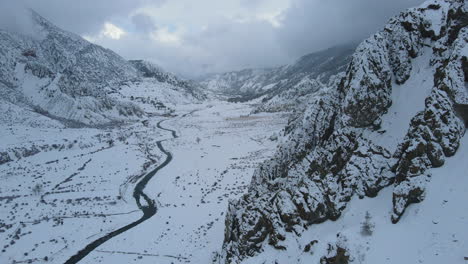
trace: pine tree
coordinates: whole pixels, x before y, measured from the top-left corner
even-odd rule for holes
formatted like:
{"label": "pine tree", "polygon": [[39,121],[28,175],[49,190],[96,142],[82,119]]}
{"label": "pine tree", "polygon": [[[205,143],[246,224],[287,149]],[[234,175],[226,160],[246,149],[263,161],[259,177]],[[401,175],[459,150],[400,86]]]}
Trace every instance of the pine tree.
{"label": "pine tree", "polygon": [[369,212],[367,211],[366,213],[364,222],[361,223],[361,234],[364,236],[371,236],[373,233],[374,227],[375,229],[375,224],[371,222],[372,218]]}

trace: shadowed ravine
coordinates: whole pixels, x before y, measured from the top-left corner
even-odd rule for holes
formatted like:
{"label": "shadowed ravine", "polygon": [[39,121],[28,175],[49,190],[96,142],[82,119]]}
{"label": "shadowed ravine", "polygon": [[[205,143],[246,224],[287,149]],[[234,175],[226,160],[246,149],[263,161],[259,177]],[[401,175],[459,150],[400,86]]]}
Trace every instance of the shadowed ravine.
{"label": "shadowed ravine", "polygon": [[[129,230],[145,221],[155,215],[157,211],[157,207],[154,201],[143,192],[148,182],[156,175],[158,171],[167,166],[172,160],[172,154],[163,148],[162,142],[166,140],[157,141],[157,148],[167,156],[163,163],[143,177],[136,185],[134,189],[133,196],[139,208],[143,212],[143,216],[138,220],[109,233],[104,236],[97,239],[89,244],[77,253],[68,259],[64,264],[72,264],[77,263],[84,258],[94,250],[101,245],[112,238]],[[162,120],[156,125],[159,129],[171,132],[173,139],[178,137],[175,131],[161,126],[162,122],[167,120]],[[142,198],[146,204],[142,204]]]}

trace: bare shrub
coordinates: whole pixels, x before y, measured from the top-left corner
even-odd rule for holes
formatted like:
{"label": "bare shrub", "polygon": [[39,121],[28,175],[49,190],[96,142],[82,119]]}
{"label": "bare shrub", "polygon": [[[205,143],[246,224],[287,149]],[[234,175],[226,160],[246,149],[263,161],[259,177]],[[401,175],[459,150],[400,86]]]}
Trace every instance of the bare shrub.
{"label": "bare shrub", "polygon": [[32,189],[32,193],[37,196],[41,195],[43,192],[43,187],[42,185],[38,183],[38,184],[35,185]]}

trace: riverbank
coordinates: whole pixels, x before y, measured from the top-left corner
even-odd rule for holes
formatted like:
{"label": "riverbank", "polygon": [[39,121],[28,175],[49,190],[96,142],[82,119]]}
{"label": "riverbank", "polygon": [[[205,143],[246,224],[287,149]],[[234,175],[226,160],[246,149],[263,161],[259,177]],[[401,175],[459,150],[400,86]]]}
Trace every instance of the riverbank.
{"label": "riverbank", "polygon": [[[164,122],[163,126],[177,133],[161,130],[157,125],[164,117],[151,117],[146,124],[135,124],[117,129],[102,130],[86,129],[35,132],[15,130],[9,136],[19,141],[20,137],[29,137],[40,143],[45,133],[60,135],[74,143],[73,134],[78,138],[73,148],[38,153],[13,164],[0,165],[4,185],[1,189],[3,198],[0,202],[2,215],[6,215],[5,225],[17,224],[0,233],[4,246],[9,245],[0,256],[1,262],[28,261],[39,262],[45,258],[52,263],[63,263],[89,243],[140,219],[142,215],[133,198],[133,189],[146,172],[153,170],[164,162],[166,155],[158,149],[158,141],[165,140],[162,144],[174,157],[169,165],[158,172],[155,180],[149,180],[143,192],[155,201],[158,211],[154,217],[99,246],[78,263],[130,263],[135,260],[139,263],[186,263],[206,263],[221,244],[224,226],[224,214],[228,199],[235,198],[244,193],[256,164],[269,156],[277,143],[268,139],[285,125],[286,119],[283,114],[264,114],[249,118],[250,106],[246,104],[232,104],[221,102],[215,102],[208,104],[179,106],[174,113],[175,117]],[[29,186],[31,194],[26,195],[13,191],[18,184]],[[47,204],[41,203],[40,198],[45,192]],[[37,184],[42,184],[37,195],[33,190]],[[30,172],[31,178],[25,178],[23,169]],[[180,138],[172,139],[174,133]]]}

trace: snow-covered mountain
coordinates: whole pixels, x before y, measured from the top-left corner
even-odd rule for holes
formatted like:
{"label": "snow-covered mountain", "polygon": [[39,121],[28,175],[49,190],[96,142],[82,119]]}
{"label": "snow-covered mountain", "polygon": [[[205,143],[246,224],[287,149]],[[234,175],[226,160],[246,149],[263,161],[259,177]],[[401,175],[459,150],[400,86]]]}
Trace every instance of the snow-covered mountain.
{"label": "snow-covered mountain", "polygon": [[202,88],[197,84],[195,82],[182,79],[175,75],[166,71],[157,65],[153,63],[147,61],[141,60],[130,60],[130,63],[138,70],[140,74],[143,78],[154,79],[158,82],[172,85],[174,87],[181,89],[197,99],[205,99],[206,95],[202,92]]}
{"label": "snow-covered mountain", "polygon": [[[227,213],[224,245],[220,259],[225,263],[249,262],[249,257],[255,256],[252,263],[291,263],[302,258],[312,263],[347,263],[353,259],[361,261],[361,251],[380,252],[390,244],[384,239],[374,240],[375,246],[360,237],[344,238],[340,232],[347,233],[346,220],[323,232],[319,224],[328,220],[352,219],[353,212],[345,211],[354,197],[377,197],[382,189],[392,190],[391,198],[384,200],[377,206],[392,211],[391,216],[379,215],[382,225],[388,221],[404,225],[409,223],[398,223],[410,204],[423,202],[433,169],[443,166],[448,158],[456,155],[468,124],[468,13],[467,2],[463,0],[433,0],[403,12],[391,20],[385,28],[360,44],[357,48],[347,69],[331,82],[308,99],[306,110],[291,119],[275,155],[256,169],[248,191],[241,199],[231,202]],[[426,243],[426,237],[416,241],[416,232],[410,243],[401,244],[415,251],[410,256],[421,254],[418,242]],[[460,169],[463,163],[451,163],[453,172],[464,173]],[[445,257],[450,256],[449,251],[443,251]],[[431,250],[433,245],[428,245],[426,250]],[[454,244],[449,247],[461,248]],[[461,261],[463,256],[455,256]],[[405,232],[412,232],[408,227]]]}
{"label": "snow-covered mountain", "polygon": [[[120,88],[123,84],[127,85],[141,81],[146,73],[142,73],[141,62],[128,62],[112,51],[91,43],[76,35],[60,29],[33,11],[30,12],[35,35],[26,35],[0,30],[0,90],[2,105],[8,105],[20,112],[25,109],[62,121],[67,121],[72,123],[93,125],[139,118],[144,115],[144,111],[136,104],[118,96]],[[194,87],[167,73],[162,74],[162,70],[158,69],[159,75],[149,76],[154,78],[154,86],[167,83],[172,87],[176,87],[187,92],[191,97],[195,95],[201,96]]]}
{"label": "snow-covered mountain", "polygon": [[334,79],[334,75],[340,72],[344,71],[350,60],[355,47],[354,45],[343,45],[303,56],[293,64],[288,65],[275,68],[263,69],[247,69],[239,71],[211,75],[202,79],[200,83],[210,91],[227,96],[230,101],[238,102],[247,101],[262,97],[262,101],[254,112],[272,112],[292,109],[305,99],[309,95],[314,93],[322,88],[327,86],[330,81]]}
{"label": "snow-covered mountain", "polygon": [[[468,9],[467,0],[430,0],[420,6],[407,10],[390,20],[382,30],[360,44],[337,47],[305,56],[290,65],[269,69],[248,70],[214,75],[197,82],[184,80],[148,61],[124,59],[115,53],[58,28],[36,13],[31,12],[35,35],[25,35],[0,29],[0,226],[0,263],[252,263],[307,263],[336,264],[361,263],[465,263],[468,258],[468,206],[465,201],[468,188]],[[221,97],[206,95],[204,88]]]}

